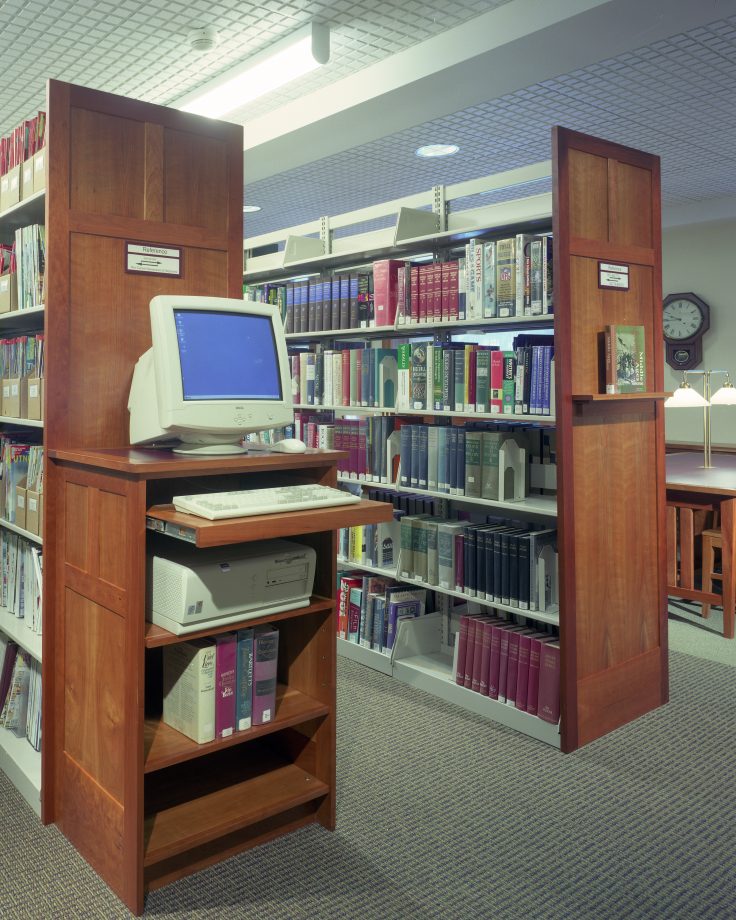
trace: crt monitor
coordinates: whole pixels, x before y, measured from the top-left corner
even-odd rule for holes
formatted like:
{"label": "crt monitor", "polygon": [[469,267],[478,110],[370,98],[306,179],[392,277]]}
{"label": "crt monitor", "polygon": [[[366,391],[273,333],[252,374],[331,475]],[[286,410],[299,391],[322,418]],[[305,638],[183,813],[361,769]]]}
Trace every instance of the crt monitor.
{"label": "crt monitor", "polygon": [[176,452],[218,454],[243,452],[241,441],[243,434],[294,423],[289,364],[281,318],[275,305],[219,297],[155,296],[150,303],[152,346],[136,363],[129,399],[131,445],[152,445],[177,439],[183,443],[174,447]]}

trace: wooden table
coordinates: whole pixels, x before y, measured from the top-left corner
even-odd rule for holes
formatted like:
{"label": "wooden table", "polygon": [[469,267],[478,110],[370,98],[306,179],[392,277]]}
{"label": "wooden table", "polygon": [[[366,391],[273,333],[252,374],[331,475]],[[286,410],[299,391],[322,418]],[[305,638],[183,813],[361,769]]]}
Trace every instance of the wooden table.
{"label": "wooden table", "polygon": [[[736,454],[712,454],[713,469],[704,469],[702,452],[683,452],[666,455],[666,485],[668,499],[689,498],[693,501],[710,501],[720,509],[722,540],[722,556],[724,631],[724,638],[734,639],[734,610],[736,603],[736,586],[734,576],[736,569]],[[712,601],[712,595],[693,589],[681,589],[668,585],[668,593],[688,599],[719,603],[719,599]]]}

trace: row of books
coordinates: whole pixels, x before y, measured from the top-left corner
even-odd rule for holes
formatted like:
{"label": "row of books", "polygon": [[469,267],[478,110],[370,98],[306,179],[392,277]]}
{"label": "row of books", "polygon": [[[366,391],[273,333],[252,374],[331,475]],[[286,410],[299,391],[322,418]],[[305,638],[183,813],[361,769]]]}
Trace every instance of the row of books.
{"label": "row of books", "polygon": [[46,112],[39,111],[33,118],[27,119],[12,130],[9,135],[0,138],[0,176],[5,174],[11,169],[27,160],[45,145]]}
{"label": "row of books", "polygon": [[279,630],[268,625],[165,646],[163,652],[163,722],[200,744],[231,736],[235,732],[272,721],[275,716]]}
{"label": "row of books", "polygon": [[404,515],[400,520],[400,549],[397,573],[399,577],[415,579],[440,588],[460,592],[468,597],[530,611],[548,612],[557,609],[557,534],[554,528],[536,528],[522,522],[490,518],[486,524],[421,515]]}
{"label": "row of books", "polygon": [[37,494],[42,494],[43,486],[43,448],[39,445],[22,442],[10,436],[0,435],[0,516],[10,523],[16,523],[18,487],[28,489]]}
{"label": "row of books", "polygon": [[552,415],[554,376],[553,366],[554,352],[551,338],[536,336],[537,342],[528,343],[532,337],[519,335],[515,341],[520,344],[512,351],[500,351],[497,347],[466,343],[405,342],[395,347],[346,345],[342,348],[299,352],[290,356],[293,401],[297,404],[320,406],[344,406],[493,414]]}
{"label": "row of books", "polygon": [[338,594],[338,635],[346,640],[387,655],[391,653],[395,641],[398,623],[402,618],[422,616],[426,613],[431,596],[425,588],[411,588],[381,576],[366,576],[359,573],[346,573],[340,579]]}
{"label": "row of books", "polygon": [[[446,425],[402,424],[399,429],[400,449],[399,484],[404,488],[414,488],[460,496],[490,500],[519,500],[537,488],[530,485],[532,467],[536,464],[556,463],[556,441],[554,429],[476,423],[469,427]],[[509,480],[509,471],[514,473],[513,489]]]}
{"label": "row of books", "polygon": [[553,309],[552,284],[552,237],[519,234],[496,242],[472,238],[465,246],[464,255],[455,260],[415,263],[397,260],[375,261],[370,269],[319,276],[272,284],[245,287],[246,297],[277,304],[282,312],[286,333],[306,333],[333,330],[458,321],[550,314]]}
{"label": "row of books", "polygon": [[454,677],[457,684],[536,716],[555,725],[558,721],[560,713],[560,643],[556,636],[542,631],[517,625],[498,617],[468,615],[461,617],[457,644]]}
{"label": "row of books", "polygon": [[41,667],[30,654],[0,633],[0,727],[7,729],[19,738],[25,736],[35,750],[40,751],[41,747]]}
{"label": "row of books", "polygon": [[42,634],[42,554],[40,548],[23,537],[0,527],[0,606],[22,621],[32,634],[38,635]]}
{"label": "row of books", "polygon": [[44,225],[35,224],[20,228],[15,233],[15,254],[17,269],[17,294],[18,310],[28,309],[45,303],[47,279],[46,272],[46,234]]}
{"label": "row of books", "polygon": [[45,337],[43,332],[32,335],[25,335],[0,339],[0,378],[40,378],[44,376],[45,362]]}

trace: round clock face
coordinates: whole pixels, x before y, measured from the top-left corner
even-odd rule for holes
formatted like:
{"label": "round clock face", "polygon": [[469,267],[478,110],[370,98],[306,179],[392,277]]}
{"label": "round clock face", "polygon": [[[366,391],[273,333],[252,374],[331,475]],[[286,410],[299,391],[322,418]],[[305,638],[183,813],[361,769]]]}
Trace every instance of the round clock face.
{"label": "round clock face", "polygon": [[685,297],[672,298],[663,308],[663,331],[666,338],[671,341],[683,341],[688,340],[697,335],[700,331],[705,319],[704,313],[698,303]]}

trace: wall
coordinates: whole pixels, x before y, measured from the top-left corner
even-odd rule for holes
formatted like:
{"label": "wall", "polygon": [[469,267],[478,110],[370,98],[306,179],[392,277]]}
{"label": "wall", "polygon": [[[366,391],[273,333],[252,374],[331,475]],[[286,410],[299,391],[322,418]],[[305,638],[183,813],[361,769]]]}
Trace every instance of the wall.
{"label": "wall", "polygon": [[[734,281],[734,267],[736,263],[736,219],[667,228],[663,230],[662,244],[663,256],[663,296],[676,292],[693,292],[710,305],[710,328],[703,338],[703,361],[699,368],[730,370],[736,386],[736,285]],[[702,410],[696,409],[666,409],[666,440],[702,443]],[[713,444],[736,445],[736,407],[714,407],[711,415]],[[670,391],[677,387],[682,378],[665,363],[665,390]],[[702,393],[700,378],[694,377],[690,382]],[[716,389],[725,378],[717,376],[713,382]]]}

